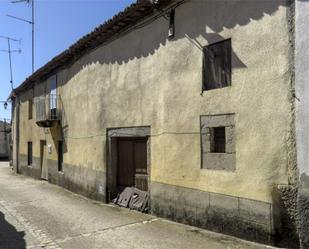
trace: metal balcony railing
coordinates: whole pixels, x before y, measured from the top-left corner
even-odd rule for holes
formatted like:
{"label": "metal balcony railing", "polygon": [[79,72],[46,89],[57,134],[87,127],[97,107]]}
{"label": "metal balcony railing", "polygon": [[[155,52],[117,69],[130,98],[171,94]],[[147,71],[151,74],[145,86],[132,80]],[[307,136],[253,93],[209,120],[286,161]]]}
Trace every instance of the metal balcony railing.
{"label": "metal balcony railing", "polygon": [[56,122],[60,120],[60,99],[58,95],[54,94],[47,94],[44,96],[36,97],[34,101],[35,107],[36,119],[36,123],[40,126],[45,127],[49,127],[53,126]]}

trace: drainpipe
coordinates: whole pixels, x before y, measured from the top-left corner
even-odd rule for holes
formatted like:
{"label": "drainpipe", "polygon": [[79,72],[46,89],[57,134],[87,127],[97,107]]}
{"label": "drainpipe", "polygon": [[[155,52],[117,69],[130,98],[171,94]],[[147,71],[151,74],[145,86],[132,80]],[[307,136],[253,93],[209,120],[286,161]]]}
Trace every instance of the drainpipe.
{"label": "drainpipe", "polygon": [[20,123],[19,125],[20,117],[20,111],[19,98],[17,95],[13,103],[14,103],[15,113],[16,120],[15,121],[15,130],[16,134],[15,138],[16,146],[16,150],[15,154],[16,158],[16,173],[19,173],[19,142]]}

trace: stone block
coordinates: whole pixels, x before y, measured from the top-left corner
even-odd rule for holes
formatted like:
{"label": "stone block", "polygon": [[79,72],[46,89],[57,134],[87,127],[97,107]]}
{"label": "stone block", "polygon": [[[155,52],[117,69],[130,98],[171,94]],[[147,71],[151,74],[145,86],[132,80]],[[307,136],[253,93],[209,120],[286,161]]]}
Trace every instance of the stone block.
{"label": "stone block", "polygon": [[208,209],[200,208],[197,207],[196,210],[196,220],[195,225],[202,228],[207,229],[208,227]]}
{"label": "stone block", "polygon": [[201,140],[202,152],[205,153],[210,153],[211,151],[211,146],[210,135],[209,128],[206,128],[207,132],[201,134]]}
{"label": "stone block", "polygon": [[209,208],[209,192],[197,190],[186,188],[184,188],[183,193],[184,193],[183,197],[185,205],[188,206],[200,208],[205,210]]}
{"label": "stone block", "polygon": [[226,213],[228,215],[234,215],[232,216],[238,215],[238,198],[233,196],[223,195],[225,194],[210,193],[210,209],[212,210]]}
{"label": "stone block", "polygon": [[169,219],[174,220],[176,211],[175,208],[175,203],[172,201],[158,197],[155,197],[151,199],[151,213],[157,215],[157,216]]}
{"label": "stone block", "polygon": [[[272,229],[271,224],[267,223],[267,213],[266,209],[269,204],[227,195],[215,193],[211,193],[193,189],[165,184],[152,182],[154,188],[151,192],[151,210],[153,214],[162,217],[186,224],[192,225],[218,232],[243,238],[267,243],[271,243],[272,237]],[[265,219],[265,224],[256,222]],[[170,196],[178,198],[172,200]]]}
{"label": "stone block", "polygon": [[204,132],[206,127],[210,127],[229,126],[234,126],[234,114],[224,114],[220,115],[209,115],[201,116],[201,131]]}
{"label": "stone block", "polygon": [[191,225],[195,225],[196,223],[196,208],[191,206],[182,205],[178,205],[176,202],[175,207],[175,220],[178,222]]}
{"label": "stone block", "polygon": [[235,153],[235,138],[234,131],[235,127],[233,126],[229,126],[225,128],[226,136],[226,153]]}
{"label": "stone block", "polygon": [[240,217],[245,220],[252,221],[253,221],[260,224],[264,224],[270,227],[271,225],[271,204],[269,203],[259,201],[240,198],[239,199],[239,209]]}
{"label": "stone block", "polygon": [[202,168],[207,169],[222,170],[235,171],[236,159],[236,157],[234,153],[229,154],[227,153],[203,153]]}
{"label": "stone block", "polygon": [[177,186],[166,184],[155,182],[152,181],[151,184],[151,191],[150,193],[152,197],[158,197],[162,198],[163,197],[166,199],[174,201],[178,199],[179,199],[179,194],[181,194],[181,188]]}

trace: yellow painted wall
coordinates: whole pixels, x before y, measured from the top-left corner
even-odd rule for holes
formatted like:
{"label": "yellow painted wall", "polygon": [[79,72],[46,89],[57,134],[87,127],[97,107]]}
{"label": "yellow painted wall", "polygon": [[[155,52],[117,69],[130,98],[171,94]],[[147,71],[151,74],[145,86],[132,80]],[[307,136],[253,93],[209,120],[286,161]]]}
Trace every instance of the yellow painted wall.
{"label": "yellow painted wall", "polygon": [[[60,94],[63,107],[62,125],[66,131],[65,141],[67,145],[67,151],[64,155],[64,163],[106,172],[106,129],[118,127],[151,126],[151,180],[186,187],[271,202],[271,191],[275,184],[288,184],[288,167],[290,148],[290,126],[292,109],[290,104],[291,76],[289,72],[289,56],[290,50],[286,1],[232,1],[194,0],[185,3],[176,9],[175,28],[175,39],[167,40],[168,21],[162,17],[145,26],[133,30],[85,55],[71,66],[57,73]],[[235,113],[236,171],[232,172],[201,169],[200,121],[200,115]],[[201,93],[202,75],[202,52],[200,47],[227,38],[232,38],[233,57],[232,86]],[[26,141],[32,138],[34,149],[34,156],[38,156],[39,140],[44,138],[54,146],[51,136],[26,118],[27,102],[22,102],[20,153],[26,153]],[[57,156],[55,147],[49,157],[56,160]],[[37,95],[42,87],[40,83],[35,88]]]}

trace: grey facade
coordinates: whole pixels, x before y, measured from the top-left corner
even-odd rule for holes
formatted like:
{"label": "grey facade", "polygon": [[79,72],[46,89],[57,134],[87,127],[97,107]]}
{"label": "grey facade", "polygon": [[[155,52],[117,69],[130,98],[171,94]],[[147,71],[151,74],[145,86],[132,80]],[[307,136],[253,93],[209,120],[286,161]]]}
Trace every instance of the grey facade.
{"label": "grey facade", "polygon": [[309,126],[309,47],[309,0],[296,0],[296,14],[295,23],[296,28],[295,37],[296,41],[295,52],[295,73],[296,117],[297,150],[297,163],[299,171],[298,192],[297,206],[299,217],[299,234],[302,248],[309,248],[309,132],[308,134]]}

